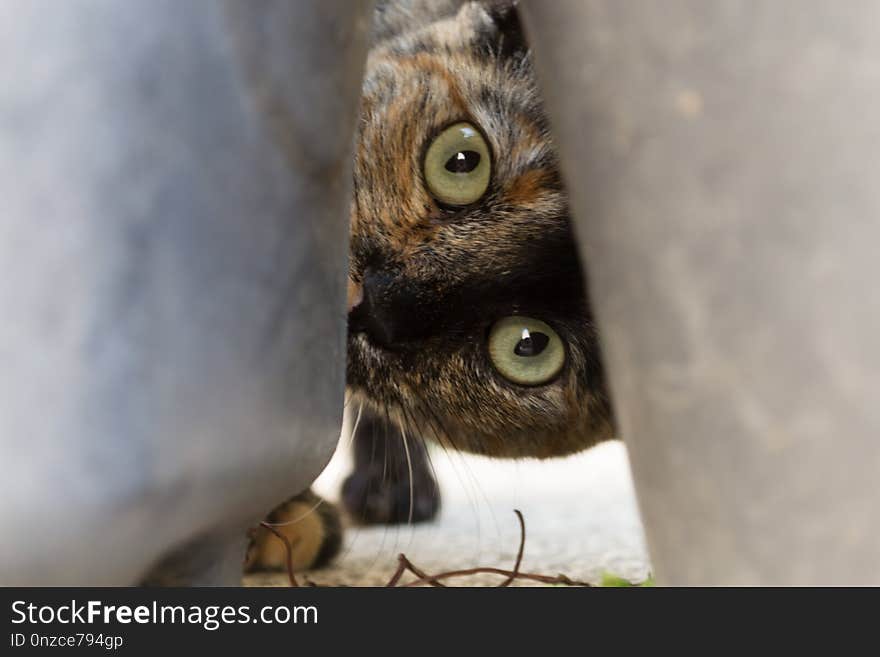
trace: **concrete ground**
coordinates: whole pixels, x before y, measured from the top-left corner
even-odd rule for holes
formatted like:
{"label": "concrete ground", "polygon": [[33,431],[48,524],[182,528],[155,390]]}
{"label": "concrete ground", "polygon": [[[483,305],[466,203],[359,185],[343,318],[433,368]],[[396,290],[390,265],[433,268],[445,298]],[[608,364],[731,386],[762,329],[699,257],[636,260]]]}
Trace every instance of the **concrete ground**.
{"label": "concrete ground", "polygon": [[[521,571],[553,575],[563,573],[574,579],[597,582],[606,571],[634,581],[642,581],[650,570],[633,491],[624,444],[613,441],[573,457],[543,461],[506,462],[433,450],[432,458],[442,490],[443,508],[436,522],[409,526],[347,527],[344,549],[333,566],[304,575],[319,585],[383,586],[397,566],[397,554],[403,552],[416,565],[430,573],[477,566],[512,567],[519,543],[519,528],[513,509],[521,510],[526,521],[527,537]],[[313,488],[329,500],[337,500],[341,481],[351,468],[347,449],[341,448]],[[286,575],[253,575],[245,579],[246,586],[287,585]],[[504,579],[490,574],[451,580],[452,585],[491,585]]]}

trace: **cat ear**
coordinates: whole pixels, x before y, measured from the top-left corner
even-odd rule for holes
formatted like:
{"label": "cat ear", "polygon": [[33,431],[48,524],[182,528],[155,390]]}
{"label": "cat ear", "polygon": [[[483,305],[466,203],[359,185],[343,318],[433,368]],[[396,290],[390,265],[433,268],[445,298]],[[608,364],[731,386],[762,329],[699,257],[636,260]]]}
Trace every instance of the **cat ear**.
{"label": "cat ear", "polygon": [[465,4],[459,12],[459,19],[470,23],[473,30],[475,46],[503,58],[524,56],[529,50],[518,12],[518,0],[481,0],[483,1]]}
{"label": "cat ear", "polygon": [[518,9],[519,0],[494,0],[486,3],[487,12],[497,28],[496,47],[502,57],[520,56],[526,53],[528,48]]}

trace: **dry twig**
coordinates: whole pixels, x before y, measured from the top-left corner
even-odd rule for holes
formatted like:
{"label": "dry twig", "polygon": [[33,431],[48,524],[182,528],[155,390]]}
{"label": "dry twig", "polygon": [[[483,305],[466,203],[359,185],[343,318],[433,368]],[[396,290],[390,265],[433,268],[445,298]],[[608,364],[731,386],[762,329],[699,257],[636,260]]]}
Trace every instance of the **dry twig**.
{"label": "dry twig", "polygon": [[[536,581],[547,584],[586,587],[593,586],[589,582],[574,580],[563,574],[553,576],[534,573],[520,572],[526,538],[526,531],[524,518],[519,510],[514,510],[520,525],[520,541],[516,560],[512,571],[493,567],[479,567],[443,572],[431,575],[420,569],[403,554],[398,554],[398,567],[386,585],[388,587],[429,585],[435,587],[447,587],[439,580],[481,574],[494,574],[506,576],[504,580],[497,587],[508,587],[517,579]],[[284,542],[287,553],[287,565],[288,575],[292,586],[298,586],[292,565],[292,547],[286,537],[265,522],[260,524]],[[406,572],[410,572],[418,578],[402,585],[398,584]],[[309,586],[318,586],[314,582],[308,581]]]}
{"label": "dry twig", "polygon": [[264,521],[259,524],[269,531],[282,541],[285,547],[286,555],[286,566],[291,587],[300,587],[294,573],[293,564],[293,547],[287,537],[285,536],[270,524]]}

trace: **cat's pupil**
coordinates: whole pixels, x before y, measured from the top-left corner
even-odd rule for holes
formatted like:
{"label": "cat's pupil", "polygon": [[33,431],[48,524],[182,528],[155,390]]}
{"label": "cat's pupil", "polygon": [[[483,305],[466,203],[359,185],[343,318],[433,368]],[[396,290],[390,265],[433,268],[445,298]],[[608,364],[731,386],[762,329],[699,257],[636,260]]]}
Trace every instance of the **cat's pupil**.
{"label": "cat's pupil", "polygon": [[480,154],[474,151],[467,150],[465,151],[459,151],[446,162],[445,168],[452,173],[468,173],[476,169],[480,162]]}
{"label": "cat's pupil", "polygon": [[546,334],[539,332],[530,332],[524,329],[522,337],[515,347],[514,352],[517,356],[526,357],[531,357],[540,354],[547,346],[549,342],[549,338]]}

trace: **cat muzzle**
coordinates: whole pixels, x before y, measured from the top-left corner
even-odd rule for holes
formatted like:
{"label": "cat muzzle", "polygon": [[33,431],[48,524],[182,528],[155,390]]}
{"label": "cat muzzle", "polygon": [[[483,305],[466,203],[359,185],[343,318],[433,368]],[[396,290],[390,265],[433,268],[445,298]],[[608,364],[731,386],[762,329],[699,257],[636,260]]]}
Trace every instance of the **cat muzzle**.
{"label": "cat muzzle", "polygon": [[428,305],[420,302],[420,296],[417,289],[399,277],[383,271],[368,270],[364,272],[359,295],[349,285],[349,295],[348,329],[351,334],[364,333],[373,345],[391,350],[402,347],[428,335],[432,331],[433,315]]}

